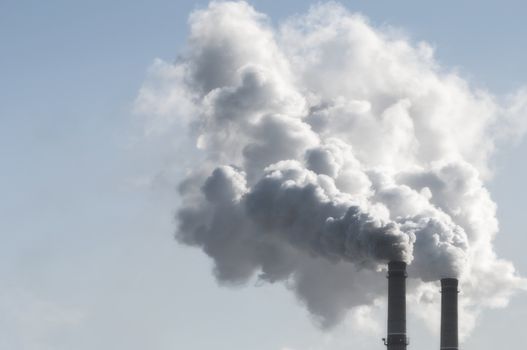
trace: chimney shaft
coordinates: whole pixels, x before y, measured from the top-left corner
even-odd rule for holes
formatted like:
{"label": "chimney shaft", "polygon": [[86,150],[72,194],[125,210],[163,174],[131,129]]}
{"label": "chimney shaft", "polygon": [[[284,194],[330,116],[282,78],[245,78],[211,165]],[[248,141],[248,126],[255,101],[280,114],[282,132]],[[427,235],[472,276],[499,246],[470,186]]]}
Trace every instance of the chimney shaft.
{"label": "chimney shaft", "polygon": [[441,326],[440,349],[443,350],[458,350],[458,280],[454,278],[445,278],[441,280],[442,293],[441,300]]}
{"label": "chimney shaft", "polygon": [[406,335],[406,263],[399,261],[393,261],[388,263],[388,308],[387,337],[384,341],[388,350],[406,350],[408,343]]}

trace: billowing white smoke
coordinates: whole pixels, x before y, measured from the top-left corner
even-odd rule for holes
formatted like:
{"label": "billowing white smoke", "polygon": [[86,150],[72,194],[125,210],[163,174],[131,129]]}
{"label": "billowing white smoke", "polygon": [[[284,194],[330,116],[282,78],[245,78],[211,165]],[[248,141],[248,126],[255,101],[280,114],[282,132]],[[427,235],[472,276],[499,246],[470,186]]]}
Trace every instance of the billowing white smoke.
{"label": "billowing white smoke", "polygon": [[325,328],[336,324],[352,308],[371,304],[386,294],[382,272],[388,260],[403,260],[410,264],[410,296],[425,310],[438,300],[437,286],[428,282],[444,277],[460,277],[463,291],[462,311],[466,327],[483,306],[503,306],[514,291],[525,287],[525,280],[517,275],[512,264],[496,257],[491,243],[498,230],[496,207],[483,183],[490,173],[488,163],[498,135],[502,137],[517,129],[510,124],[526,111],[526,93],[518,93],[507,106],[500,105],[491,94],[472,88],[456,74],[443,71],[433,59],[433,50],[425,43],[411,45],[405,38],[371,27],[365,19],[333,4],[315,6],[305,15],[288,20],[278,29],[271,27],[266,17],[244,2],[212,2],[208,8],[191,14],[188,48],[173,65],[159,60],[152,69],[153,79],[143,87],[137,102],[140,110],[158,117],[152,126],[165,131],[180,121],[188,123],[203,157],[195,162],[180,185],[181,203],[178,213],[177,240],[201,249],[215,261],[215,274],[220,283],[240,284],[254,277],[270,282],[284,281],[299,297]]}

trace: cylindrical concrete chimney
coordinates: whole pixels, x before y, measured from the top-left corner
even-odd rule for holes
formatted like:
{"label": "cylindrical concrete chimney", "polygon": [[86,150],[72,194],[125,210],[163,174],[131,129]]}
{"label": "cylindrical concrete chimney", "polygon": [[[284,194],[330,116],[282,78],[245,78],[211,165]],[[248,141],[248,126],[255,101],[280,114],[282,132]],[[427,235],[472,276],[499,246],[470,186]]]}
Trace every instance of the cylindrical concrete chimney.
{"label": "cylindrical concrete chimney", "polygon": [[408,340],[406,336],[406,263],[401,261],[393,261],[388,263],[388,309],[387,336],[384,340],[388,350],[405,350],[408,344]]}
{"label": "cylindrical concrete chimney", "polygon": [[445,278],[441,280],[441,325],[440,348],[442,350],[458,350],[458,280],[454,278]]}

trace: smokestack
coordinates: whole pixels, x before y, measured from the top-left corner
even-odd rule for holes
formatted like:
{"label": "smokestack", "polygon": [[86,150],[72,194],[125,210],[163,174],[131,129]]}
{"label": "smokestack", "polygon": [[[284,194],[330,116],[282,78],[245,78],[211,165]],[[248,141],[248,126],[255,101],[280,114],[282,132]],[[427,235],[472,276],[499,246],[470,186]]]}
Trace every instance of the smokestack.
{"label": "smokestack", "polygon": [[441,280],[442,295],[441,298],[441,327],[440,350],[458,350],[458,280],[454,278],[445,278]]}
{"label": "smokestack", "polygon": [[406,263],[401,261],[393,261],[388,263],[388,308],[387,337],[383,339],[388,350],[406,350],[408,343],[406,335]]}

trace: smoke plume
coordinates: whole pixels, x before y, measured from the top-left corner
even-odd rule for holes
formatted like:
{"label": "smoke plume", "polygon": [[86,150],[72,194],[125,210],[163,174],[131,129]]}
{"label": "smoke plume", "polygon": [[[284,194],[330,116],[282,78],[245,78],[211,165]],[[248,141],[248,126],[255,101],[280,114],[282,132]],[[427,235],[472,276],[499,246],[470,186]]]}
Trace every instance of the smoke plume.
{"label": "smoke plume", "polygon": [[502,104],[490,93],[473,87],[457,75],[437,65],[432,48],[424,42],[414,44],[394,31],[374,28],[366,19],[335,4],[313,6],[306,15],[292,17],[277,27],[245,2],[213,2],[205,9],[192,12],[187,48],[173,64],[157,60],[137,100],[138,110],[151,116],[150,133],[170,133],[180,125],[187,124],[198,151],[179,187],[181,204],[177,212],[177,241],[203,250],[214,262],[214,274],[220,283],[228,285],[244,283],[254,278],[271,283],[284,282],[308,308],[322,327],[330,327],[342,320],[350,309],[370,306],[385,295],[385,262],[401,259],[409,264],[409,296],[421,311],[438,301],[436,280],[445,277],[459,277],[463,293],[461,313],[467,327],[483,307],[504,306],[515,291],[526,288],[526,281],[516,273],[512,263],[497,257],[491,244],[498,230],[496,207],[484,185],[491,174],[489,159],[498,140],[516,136],[527,105],[526,93],[518,93]]}

